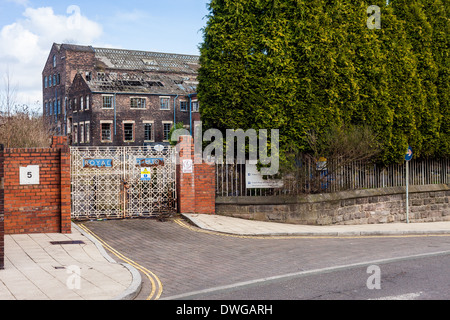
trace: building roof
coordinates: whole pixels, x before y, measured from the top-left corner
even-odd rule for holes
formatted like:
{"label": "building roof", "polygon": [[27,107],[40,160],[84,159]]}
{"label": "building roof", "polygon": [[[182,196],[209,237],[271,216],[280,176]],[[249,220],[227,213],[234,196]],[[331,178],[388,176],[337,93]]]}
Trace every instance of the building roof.
{"label": "building roof", "polygon": [[90,46],[86,46],[70,44],[55,44],[59,50],[63,49],[71,51],[82,52],[90,52],[95,54],[96,62],[96,70],[102,70],[98,74],[91,76],[86,82],[92,92],[99,92],[103,93],[120,92],[151,94],[175,94],[184,95],[196,92],[197,83],[196,77],[199,67],[199,56],[179,54],[155,52],[105,48],[97,48]]}
{"label": "building roof", "polygon": [[133,74],[129,76],[120,76],[113,73],[105,73],[98,77],[86,82],[92,92],[106,93],[119,92],[123,93],[158,94],[171,94],[186,95],[196,92],[197,81],[188,77],[184,77],[179,75],[159,74],[150,74],[142,72],[143,73]]}
{"label": "building roof", "polygon": [[102,48],[94,48],[96,59],[105,64],[107,68],[114,69],[135,70],[139,70],[161,72],[181,73],[196,74],[199,67],[199,56],[164,53],[140,51]]}
{"label": "building roof", "polygon": [[97,60],[100,66],[106,69],[127,70],[136,70],[162,72],[179,73],[196,74],[199,67],[199,56],[191,55],[167,53],[144,51],[106,48],[96,48],[91,46],[87,46],[70,44],[55,44],[59,49],[63,49],[80,52],[94,52]]}

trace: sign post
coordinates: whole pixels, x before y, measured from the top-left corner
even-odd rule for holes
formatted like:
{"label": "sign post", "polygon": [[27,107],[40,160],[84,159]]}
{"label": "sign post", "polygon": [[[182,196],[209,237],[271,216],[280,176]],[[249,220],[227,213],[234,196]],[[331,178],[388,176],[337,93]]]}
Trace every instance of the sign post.
{"label": "sign post", "polygon": [[412,158],[413,156],[413,152],[411,147],[408,147],[408,150],[406,156],[405,154],[406,166],[406,220],[409,225],[409,162]]}

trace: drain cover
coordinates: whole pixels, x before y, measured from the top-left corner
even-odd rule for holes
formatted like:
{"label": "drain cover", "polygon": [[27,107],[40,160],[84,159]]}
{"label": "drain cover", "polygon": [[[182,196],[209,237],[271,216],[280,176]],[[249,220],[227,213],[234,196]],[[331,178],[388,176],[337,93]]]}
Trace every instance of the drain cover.
{"label": "drain cover", "polygon": [[79,240],[73,240],[71,241],[55,241],[49,242],[53,245],[62,245],[79,244],[86,244],[83,241]]}

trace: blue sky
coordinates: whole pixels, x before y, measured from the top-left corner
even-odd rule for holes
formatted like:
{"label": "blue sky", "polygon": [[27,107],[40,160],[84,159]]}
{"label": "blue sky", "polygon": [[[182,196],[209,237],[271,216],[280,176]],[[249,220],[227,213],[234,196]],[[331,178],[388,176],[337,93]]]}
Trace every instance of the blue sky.
{"label": "blue sky", "polygon": [[198,48],[203,39],[201,28],[206,26],[209,0],[146,0],[134,1],[114,0],[110,1],[98,0],[45,1],[41,0],[0,0],[0,80],[0,93],[3,89],[6,70],[11,74],[12,81],[17,88],[17,102],[38,106],[41,100],[41,73],[49,51],[53,42],[69,42],[86,45],[172,53],[199,54]]}

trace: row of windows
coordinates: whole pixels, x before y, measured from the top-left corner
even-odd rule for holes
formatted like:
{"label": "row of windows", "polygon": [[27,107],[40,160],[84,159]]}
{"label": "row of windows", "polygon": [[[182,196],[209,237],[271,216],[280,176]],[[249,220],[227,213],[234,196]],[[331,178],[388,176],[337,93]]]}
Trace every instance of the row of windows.
{"label": "row of windows", "polygon": [[[77,144],[80,143],[89,143],[90,141],[90,122],[82,122],[74,125],[73,132],[73,142]],[[69,133],[70,133],[69,127],[68,129]]]}
{"label": "row of windows", "polygon": [[[90,131],[90,122],[82,122],[73,125],[73,143],[77,144],[80,143],[89,143],[91,134]],[[101,121],[101,143],[113,143],[113,121]],[[135,142],[136,126],[134,121],[124,121],[122,124],[124,142]],[[144,121],[141,126],[139,126],[138,130],[142,130],[145,142],[154,142],[154,122]],[[169,141],[169,134],[173,124],[174,123],[168,121],[163,123],[163,141]],[[71,124],[69,120],[68,127],[68,133],[71,134]]]}
{"label": "row of windows", "polygon": [[[69,108],[76,112],[79,110],[81,111],[85,110],[89,110],[90,106],[90,96],[86,95],[88,96],[81,96],[79,99],[75,98],[72,100],[70,99],[68,103],[69,103]],[[79,101],[79,105],[78,103]]]}
{"label": "row of windows", "polygon": [[50,87],[59,85],[61,80],[60,74],[53,74],[55,75],[45,76],[44,79],[44,87],[46,88],[50,88]]}
{"label": "row of windows", "polygon": [[[146,98],[136,97],[131,97],[130,100],[130,107],[134,109],[146,109],[146,102],[147,102]],[[102,109],[114,109],[114,95],[104,95],[102,98]],[[170,110],[170,97],[160,97],[160,110]],[[180,101],[180,111],[188,111],[188,101]],[[198,101],[192,101],[192,112],[199,112],[199,105]]]}
{"label": "row of windows", "polygon": [[47,101],[45,101],[44,106],[44,115],[57,115],[61,114],[61,101],[59,98],[58,100],[54,100],[49,102]]}
{"label": "row of windows", "polygon": [[[64,103],[64,111],[68,107],[75,112],[79,110],[89,110],[90,106],[90,96],[88,95],[84,97],[82,96],[78,99],[76,98],[68,100],[69,99],[65,98]],[[56,99],[49,102],[45,100],[44,109],[44,115],[56,115],[61,114],[61,99],[56,100]],[[146,98],[130,98],[130,107],[134,109],[146,109]],[[113,109],[114,105],[113,96],[103,96],[102,107],[104,109]],[[162,97],[160,100],[160,110],[170,110],[170,98]],[[188,105],[187,101],[180,101],[180,111],[188,112]],[[198,101],[192,101],[192,112],[199,112],[199,106]]]}
{"label": "row of windows", "polygon": [[90,98],[91,97],[88,96],[84,97],[80,97],[80,99],[79,100],[76,98],[72,100],[68,100],[66,97],[64,100],[64,107],[62,111],[61,103],[61,99],[55,99],[52,101],[45,101],[44,106],[44,115],[58,115],[69,107],[71,109],[73,108],[76,113],[78,109],[78,104],[77,106],[78,100],[79,102],[79,107],[81,111],[85,110],[89,110],[90,106]]}

